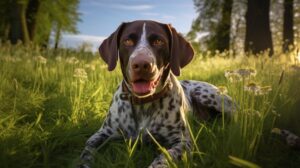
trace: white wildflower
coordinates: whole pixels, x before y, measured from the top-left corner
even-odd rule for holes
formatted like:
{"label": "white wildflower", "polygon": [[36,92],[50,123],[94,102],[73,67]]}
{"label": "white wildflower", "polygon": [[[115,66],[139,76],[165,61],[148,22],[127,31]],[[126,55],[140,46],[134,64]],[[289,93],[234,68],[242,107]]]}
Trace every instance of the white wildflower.
{"label": "white wildflower", "polygon": [[42,56],[37,56],[36,58],[35,56],[35,61],[41,64],[46,64],[47,63],[47,59]]}
{"label": "white wildflower", "polygon": [[236,72],[234,73],[237,73],[239,75],[243,78],[249,78],[251,76],[255,76],[256,75],[256,71],[253,69],[238,69],[234,71]]}
{"label": "white wildflower", "polygon": [[102,69],[106,69],[108,67],[105,65],[101,65],[100,68]]}
{"label": "white wildflower", "polygon": [[96,67],[94,64],[85,64],[85,68],[88,69],[93,70],[91,71],[95,71]]}
{"label": "white wildflower", "polygon": [[78,64],[79,62],[79,60],[78,59],[74,57],[69,57],[71,58],[66,59],[66,62],[70,64]]}
{"label": "white wildflower", "polygon": [[261,87],[255,83],[250,83],[245,86],[244,87],[245,90],[255,94],[255,95],[259,94],[260,89]]}
{"label": "white wildflower", "polygon": [[239,75],[234,71],[227,70],[229,71],[225,71],[225,77],[231,82],[236,82],[241,81],[241,79],[240,75]]}
{"label": "white wildflower", "polygon": [[246,69],[240,68],[242,69],[233,70],[229,70],[225,71],[225,77],[232,82],[242,81],[240,80],[244,79],[247,79],[252,76],[255,76],[256,75],[256,71],[253,69]]}
{"label": "white wildflower", "polygon": [[257,94],[259,95],[263,95],[267,94],[272,91],[272,90],[271,86],[263,86],[265,87],[260,87],[260,88]]}
{"label": "white wildflower", "polygon": [[80,79],[80,81],[83,81],[87,80],[88,77],[86,72],[85,69],[81,68],[76,68],[74,72],[74,75],[72,75],[76,78]]}
{"label": "white wildflower", "polygon": [[265,95],[269,93],[271,90],[272,92],[272,90],[271,86],[260,86],[255,83],[252,83],[254,82],[248,84],[243,88],[247,91],[255,94],[256,95]]}
{"label": "white wildflower", "polygon": [[61,62],[62,61],[62,57],[61,56],[58,56],[54,59],[58,62]]}

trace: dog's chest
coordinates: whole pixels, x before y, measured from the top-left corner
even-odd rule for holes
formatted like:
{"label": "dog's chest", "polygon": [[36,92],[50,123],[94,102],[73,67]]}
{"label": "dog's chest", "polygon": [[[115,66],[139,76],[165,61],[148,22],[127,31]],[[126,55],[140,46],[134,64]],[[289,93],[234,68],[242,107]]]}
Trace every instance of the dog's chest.
{"label": "dog's chest", "polygon": [[146,141],[150,140],[149,133],[157,140],[161,142],[168,143],[172,142],[176,137],[180,137],[185,125],[184,120],[182,114],[183,112],[181,108],[182,101],[180,97],[175,97],[171,93],[167,97],[161,98],[149,103],[138,105],[131,104],[130,101],[119,100],[118,107],[118,113],[112,116],[114,118],[118,118],[118,124],[123,133],[127,135],[127,137],[135,138],[139,135],[143,136]]}
{"label": "dog's chest", "polygon": [[164,98],[162,98],[154,102],[141,105],[134,106],[135,108],[135,114],[137,127],[137,133],[142,133],[144,137],[148,137],[148,132],[152,134],[157,140],[165,142],[171,136],[175,134],[181,133],[181,129],[183,125],[181,113],[180,106],[176,105],[175,106],[176,100],[171,96]]}

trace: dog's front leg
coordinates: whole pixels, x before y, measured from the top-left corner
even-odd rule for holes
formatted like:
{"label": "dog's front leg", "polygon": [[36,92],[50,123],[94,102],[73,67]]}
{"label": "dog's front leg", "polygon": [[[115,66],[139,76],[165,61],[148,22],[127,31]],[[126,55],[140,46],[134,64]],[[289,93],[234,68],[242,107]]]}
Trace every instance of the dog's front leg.
{"label": "dog's front leg", "polygon": [[83,168],[88,168],[93,164],[94,160],[94,156],[97,151],[97,148],[111,136],[108,132],[109,128],[102,127],[102,128],[90,137],[86,143],[86,145],[80,156],[80,163],[78,167]]}
{"label": "dog's front leg", "polygon": [[94,161],[94,156],[97,151],[97,148],[103,144],[106,141],[112,138],[115,138],[119,136],[118,128],[118,124],[116,121],[117,106],[117,102],[114,102],[110,108],[109,112],[101,128],[95,133],[87,140],[86,145],[80,156],[80,162],[78,166],[78,167],[83,168],[90,168]]}
{"label": "dog's front leg", "polygon": [[97,151],[97,148],[107,140],[112,137],[113,137],[118,133],[114,130],[116,129],[112,127],[107,124],[110,119],[108,117],[107,119],[102,127],[94,134],[87,140],[86,145],[80,156],[80,163],[78,167],[83,168],[90,168],[94,161],[94,156]]}
{"label": "dog's front leg", "polygon": [[[191,149],[191,143],[189,139],[181,139],[180,142],[176,142],[172,147],[167,150],[170,156],[173,161],[177,161],[180,160],[185,150],[186,151],[190,151]],[[165,154],[162,153],[157,157],[155,159],[148,168],[167,168],[168,166],[167,159],[165,155]]]}

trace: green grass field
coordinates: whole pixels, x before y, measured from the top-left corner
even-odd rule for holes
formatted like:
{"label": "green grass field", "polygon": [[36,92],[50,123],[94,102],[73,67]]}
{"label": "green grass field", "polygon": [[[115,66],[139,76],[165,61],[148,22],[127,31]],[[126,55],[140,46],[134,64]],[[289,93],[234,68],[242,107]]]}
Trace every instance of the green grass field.
{"label": "green grass field", "polygon": [[[74,167],[88,137],[99,129],[105,116],[115,89],[122,78],[119,68],[113,72],[108,72],[103,62],[98,57],[88,53],[62,50],[58,51],[47,50],[41,51],[37,47],[27,48],[20,46],[0,46],[0,168],[39,167]],[[184,155],[182,161],[174,163],[170,162],[170,167],[216,167],[220,168],[229,167],[300,167],[300,152],[290,148],[278,136],[271,134],[272,128],[276,127],[288,129],[299,135],[300,131],[300,66],[294,57],[295,53],[276,55],[271,59],[264,55],[236,58],[230,58],[226,53],[217,55],[213,58],[205,58],[198,54],[190,65],[185,68],[180,79],[189,79],[206,81],[222,88],[226,87],[230,96],[237,102],[239,108],[231,119],[222,120],[222,118],[207,122],[199,122],[190,115],[189,120],[193,137],[194,148],[192,152]],[[138,145],[128,140],[110,142],[100,149],[96,157],[95,167],[103,168],[120,167],[138,168],[147,167],[160,151],[156,145],[148,146],[137,141]],[[241,76],[227,80],[224,71],[251,68],[257,73],[249,77]],[[256,85],[262,86],[263,92],[250,91]]]}

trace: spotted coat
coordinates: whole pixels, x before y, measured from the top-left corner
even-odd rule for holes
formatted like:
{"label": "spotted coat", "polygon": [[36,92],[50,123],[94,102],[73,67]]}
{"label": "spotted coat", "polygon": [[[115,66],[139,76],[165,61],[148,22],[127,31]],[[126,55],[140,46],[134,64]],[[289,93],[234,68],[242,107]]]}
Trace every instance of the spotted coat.
{"label": "spotted coat", "polygon": [[[194,53],[191,44],[186,41],[171,25],[160,23],[153,21],[140,20],[121,24],[99,47],[99,51],[102,58],[108,65],[108,70],[113,70],[116,66],[119,58],[123,76],[123,80],[115,93],[106,118],[101,128],[87,140],[86,145],[80,157],[81,160],[78,167],[91,167],[94,160],[94,154],[101,145],[108,140],[119,138],[128,138],[135,139],[141,135],[143,142],[152,142],[155,140],[165,147],[173,160],[180,160],[184,151],[190,151],[192,147],[189,131],[186,119],[187,113],[191,112],[199,118],[207,120],[212,116],[220,115],[222,110],[230,115],[233,108],[232,102],[229,96],[219,94],[217,87],[204,82],[194,81],[183,81],[179,82],[175,76],[180,76],[180,70],[192,60]],[[167,161],[164,155],[160,153],[149,166],[154,168],[167,167]],[[150,98],[150,101],[138,104],[134,103],[132,98],[137,98],[140,100],[144,98]],[[123,87],[124,82],[127,89],[127,92]]]}
{"label": "spotted coat", "polygon": [[[109,138],[113,139],[122,138],[129,138],[136,139],[140,133],[145,143],[153,141],[149,136],[149,133],[160,143],[168,149],[168,151],[174,160],[179,160],[184,150],[191,150],[191,142],[187,128],[186,115],[189,111],[200,115],[199,117],[206,120],[209,114],[203,115],[204,111],[208,113],[207,108],[218,113],[220,113],[222,106],[222,102],[225,102],[226,107],[223,111],[229,115],[233,112],[232,100],[226,95],[220,95],[217,88],[209,83],[197,81],[189,81],[185,80],[180,82],[171,74],[171,88],[166,97],[157,100],[149,103],[138,105],[134,105],[128,100],[123,100],[121,95],[124,94],[120,86],[113,96],[113,101],[103,125],[96,133],[89,138],[86,144],[86,149],[81,156],[86,161],[86,167],[89,167],[93,160],[92,154],[96,148]],[[149,167],[166,167],[166,160],[163,154],[162,154],[156,158]]]}

